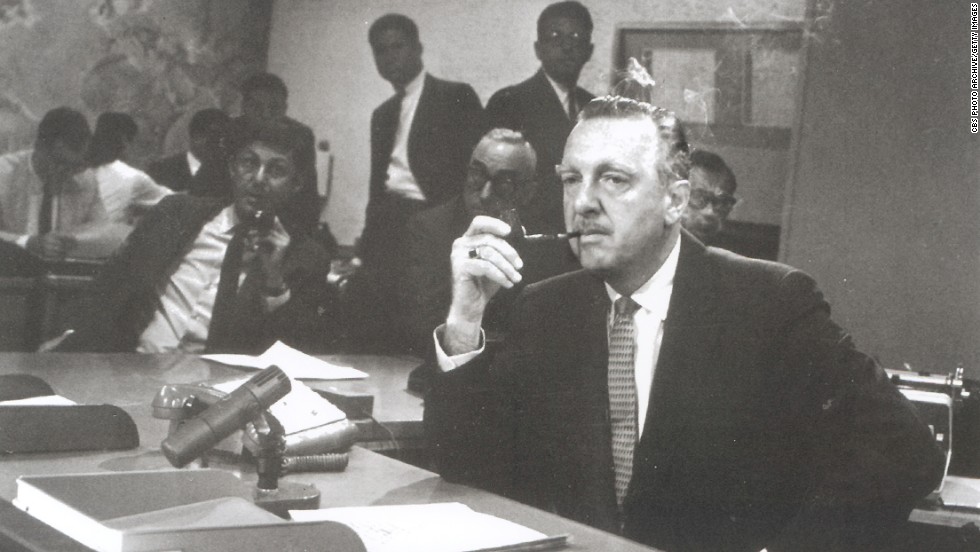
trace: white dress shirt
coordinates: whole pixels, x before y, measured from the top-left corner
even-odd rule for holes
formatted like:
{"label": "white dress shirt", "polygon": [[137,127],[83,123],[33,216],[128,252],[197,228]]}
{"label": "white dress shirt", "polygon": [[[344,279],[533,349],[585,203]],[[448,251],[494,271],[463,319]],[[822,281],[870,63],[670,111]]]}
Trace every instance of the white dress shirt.
{"label": "white dress shirt", "polygon": [[386,189],[389,193],[410,199],[425,201],[425,196],[418,185],[409,165],[408,154],[408,140],[410,131],[422,92],[425,78],[425,72],[420,72],[405,88],[405,95],[402,100],[398,126],[395,132],[394,144],[387,173]]}
{"label": "white dress shirt", "polygon": [[[636,326],[635,337],[634,374],[636,383],[637,395],[638,434],[642,435],[652,387],[653,378],[662,342],[664,325],[668,310],[679,257],[680,239],[678,239],[662,265],[652,277],[638,288],[630,297],[641,306],[633,316]],[[466,363],[484,351],[485,337],[481,329],[480,345],[477,350],[453,356],[447,355],[443,349],[440,340],[446,324],[442,324],[434,331],[435,349],[438,365],[442,371],[449,371]],[[610,287],[607,282],[606,290],[613,304],[621,295]],[[612,326],[614,311],[611,305],[608,315],[607,326],[607,337]]]}
{"label": "white dress shirt", "polygon": [[571,91],[566,88],[561,84],[554,80],[545,72],[545,75],[556,94],[567,116],[569,109],[569,101],[571,97]]}
{"label": "white dress shirt", "polygon": [[186,157],[189,171],[192,176],[196,176],[197,172],[199,171],[202,164],[200,160],[190,151],[186,151]]}
{"label": "white dress shirt", "polygon": [[[220,281],[221,266],[238,221],[233,206],[228,206],[204,225],[188,251],[165,282],[160,292],[159,301],[149,324],[140,336],[136,352],[147,353],[161,353],[178,352],[201,353],[205,350],[211,317]],[[266,309],[271,312],[287,302],[292,294],[288,291],[279,297],[266,297]],[[239,285],[245,276],[244,270],[239,276]]]}
{"label": "white dress shirt", "polygon": [[164,197],[174,192],[169,188],[159,185],[146,173],[120,160],[116,160],[90,169],[99,186],[99,193],[104,205],[109,220],[113,222],[132,223],[137,213],[136,208],[147,208],[153,206]]}

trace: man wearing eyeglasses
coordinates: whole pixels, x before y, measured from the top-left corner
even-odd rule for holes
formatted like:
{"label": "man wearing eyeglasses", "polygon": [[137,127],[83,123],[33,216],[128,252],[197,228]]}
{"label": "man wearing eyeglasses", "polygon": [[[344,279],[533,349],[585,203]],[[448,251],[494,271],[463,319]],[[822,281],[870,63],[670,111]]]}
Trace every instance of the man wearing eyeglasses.
{"label": "man wearing eyeglasses", "polygon": [[123,249],[107,265],[96,282],[94,308],[76,322],[75,329],[56,348],[63,351],[187,353],[220,352],[258,353],[279,339],[305,349],[321,343],[325,337],[318,334],[318,308],[323,306],[324,281],[330,261],[320,247],[304,234],[290,235],[277,215],[300,193],[305,178],[298,160],[305,142],[284,124],[249,129],[245,134],[233,136],[232,155],[227,167],[233,187],[233,201],[177,194],[168,196],[149,212],[135,229]]}
{"label": "man wearing eyeglasses", "polygon": [[[401,295],[402,311],[408,314],[406,322],[416,354],[433,361],[432,332],[444,319],[451,300],[452,283],[449,258],[453,241],[462,235],[475,216],[487,216],[504,220],[521,227],[517,210],[531,201],[539,187],[535,179],[536,155],[533,148],[521,133],[508,129],[493,129],[483,136],[471,156],[461,193],[446,203],[413,216],[408,222],[406,241],[409,262]],[[578,262],[556,241],[529,242],[514,241],[527,265],[524,270],[525,284],[578,268]],[[494,341],[503,333],[511,304],[518,289],[496,294],[484,320],[485,327]]]}
{"label": "man wearing eyeglasses", "polygon": [[522,210],[522,219],[530,232],[559,232],[563,230],[561,190],[555,179],[554,166],[560,162],[566,139],[573,126],[577,113],[594,96],[576,84],[581,70],[591,57],[593,50],[591,39],[593,23],[588,9],[577,1],[564,1],[549,5],[541,13],[537,22],[537,39],[533,46],[542,68],[532,77],[518,84],[504,88],[495,93],[487,103],[486,112],[490,127],[510,128],[523,132],[537,153],[537,180],[541,184],[534,200]]}
{"label": "man wearing eyeglasses", "polygon": [[738,200],[734,195],[737,185],[735,175],[721,157],[714,153],[702,150],[695,150],[690,155],[691,165],[689,181],[691,188],[690,199],[682,217],[682,226],[707,245],[714,245],[713,240],[722,231],[724,224]]}

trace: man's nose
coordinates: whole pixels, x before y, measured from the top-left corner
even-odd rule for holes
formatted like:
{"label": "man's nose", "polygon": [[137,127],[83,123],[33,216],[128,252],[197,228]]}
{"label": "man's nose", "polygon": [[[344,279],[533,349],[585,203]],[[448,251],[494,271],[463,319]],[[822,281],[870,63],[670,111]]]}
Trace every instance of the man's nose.
{"label": "man's nose", "polygon": [[483,200],[489,199],[493,194],[493,185],[492,181],[488,179],[481,188],[479,197]]}
{"label": "man's nose", "polygon": [[599,199],[597,193],[597,187],[594,182],[587,180],[583,180],[583,182],[579,183],[574,189],[569,199],[572,203],[572,207],[576,213],[585,213],[595,211],[599,209]]}

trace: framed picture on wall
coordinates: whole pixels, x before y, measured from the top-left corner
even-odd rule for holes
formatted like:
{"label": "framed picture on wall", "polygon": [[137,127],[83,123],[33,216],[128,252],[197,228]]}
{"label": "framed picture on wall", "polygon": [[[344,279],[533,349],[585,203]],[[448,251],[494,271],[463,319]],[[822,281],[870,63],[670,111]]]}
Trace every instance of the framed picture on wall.
{"label": "framed picture on wall", "polygon": [[754,26],[739,23],[694,23],[621,26],[617,31],[617,73],[625,67],[627,58],[634,57],[646,68],[656,82],[654,102],[675,112],[685,123],[695,140],[762,148],[788,150],[797,101],[797,88],[801,72],[802,23],[769,24]]}

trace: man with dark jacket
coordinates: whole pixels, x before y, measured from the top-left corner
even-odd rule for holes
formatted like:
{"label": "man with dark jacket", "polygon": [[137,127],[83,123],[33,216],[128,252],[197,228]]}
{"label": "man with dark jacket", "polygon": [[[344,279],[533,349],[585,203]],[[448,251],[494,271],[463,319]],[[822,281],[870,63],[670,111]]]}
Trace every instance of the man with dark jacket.
{"label": "man with dark jacket", "polygon": [[378,72],[395,90],[395,95],[374,110],[371,121],[371,167],[369,197],[359,253],[363,263],[352,294],[358,297],[362,323],[361,341],[367,349],[404,349],[406,342],[397,311],[398,291],[406,261],[404,242],[405,225],[411,215],[444,202],[456,195],[465,176],[468,159],[485,126],[481,102],[469,84],[439,80],[423,70],[422,49],[417,26],[410,18],[399,14],[387,14],[376,20],[369,29],[369,38]]}
{"label": "man with dark jacket", "polygon": [[300,187],[296,159],[302,144],[288,128],[272,126],[254,129],[239,138],[228,167],[234,187],[234,202],[176,194],[168,197],[148,213],[97,279],[94,309],[78,320],[73,332],[57,348],[66,351],[211,352],[260,352],[279,339],[302,348],[320,348],[331,336],[324,336],[317,310],[324,307],[324,281],[330,261],[320,247],[305,235],[291,235],[276,215],[297,195]]}
{"label": "man with dark jacket", "polygon": [[499,352],[484,351],[483,314],[493,293],[521,282],[523,259],[505,239],[511,228],[499,219],[477,216],[452,248],[453,299],[444,325],[435,330],[440,368],[424,404],[426,432],[442,476],[473,484],[667,551],[885,551],[916,502],[935,488],[942,476],[944,459],[915,410],[871,357],[857,351],[847,333],[830,319],[829,306],[809,275],[784,265],[750,259],[702,245],[680,227],[689,194],[687,144],[674,114],[642,102],[611,95],[588,103],[568,139],[559,173],[563,188],[565,222],[583,269],[528,286],[518,299],[508,337]]}

